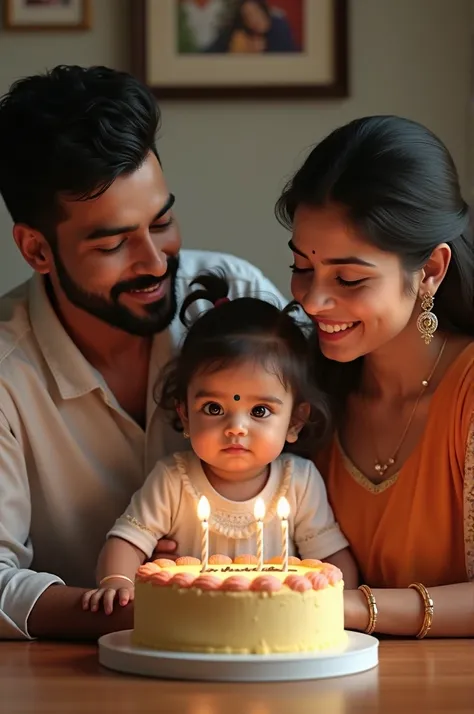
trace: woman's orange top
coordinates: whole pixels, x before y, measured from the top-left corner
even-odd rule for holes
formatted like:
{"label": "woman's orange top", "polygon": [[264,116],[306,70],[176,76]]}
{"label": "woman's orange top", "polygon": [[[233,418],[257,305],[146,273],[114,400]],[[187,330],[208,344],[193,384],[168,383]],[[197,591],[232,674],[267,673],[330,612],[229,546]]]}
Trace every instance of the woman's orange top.
{"label": "woman's orange top", "polygon": [[399,472],[378,485],[374,485],[355,467],[344,453],[336,437],[330,447],[315,460],[326,482],[329,498],[340,526],[348,539],[361,571],[362,582],[374,587],[406,587],[414,581],[430,586],[464,582],[474,578],[474,345],[472,342],[457,358],[448,369],[432,397],[425,431],[421,440]]}

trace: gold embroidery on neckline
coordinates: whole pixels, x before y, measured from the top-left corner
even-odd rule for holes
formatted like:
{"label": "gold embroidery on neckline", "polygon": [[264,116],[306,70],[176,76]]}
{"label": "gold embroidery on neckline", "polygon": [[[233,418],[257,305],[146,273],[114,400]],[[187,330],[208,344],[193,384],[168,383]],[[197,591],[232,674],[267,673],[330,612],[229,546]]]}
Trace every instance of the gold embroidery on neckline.
{"label": "gold embroidery on neckline", "polygon": [[465,559],[467,575],[469,581],[474,581],[474,418],[473,416],[470,426],[466,446],[464,473],[463,502],[464,502],[464,529]]}
{"label": "gold embroidery on neckline", "polygon": [[[227,510],[213,508],[209,521],[210,531],[223,535],[228,538],[243,539],[252,537],[256,530],[256,524],[253,512],[243,512],[235,513],[231,509]],[[292,477],[293,469],[293,462],[291,457],[282,458],[281,468],[282,472],[280,482],[267,507],[264,522],[267,523],[271,521],[277,512],[277,505],[280,497],[287,495]],[[174,458],[177,477],[181,479],[184,488],[197,504],[201,495],[189,477],[188,472],[189,465],[187,459],[189,454],[175,453]]]}
{"label": "gold embroidery on neckline", "polygon": [[357,483],[366,490],[375,495],[382,493],[395,483],[398,479],[400,471],[398,471],[385,480],[378,484],[375,484],[368,479],[353,463],[344,450],[340,442],[338,435],[336,434],[335,439],[337,448],[343,461],[345,468],[353,479]]}

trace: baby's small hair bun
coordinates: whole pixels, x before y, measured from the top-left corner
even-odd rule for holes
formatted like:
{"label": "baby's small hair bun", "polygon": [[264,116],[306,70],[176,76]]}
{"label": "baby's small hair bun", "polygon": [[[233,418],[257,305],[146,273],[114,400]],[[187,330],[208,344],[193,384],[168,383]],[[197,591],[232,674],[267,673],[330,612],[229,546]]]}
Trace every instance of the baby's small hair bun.
{"label": "baby's small hair bun", "polygon": [[179,317],[182,323],[189,328],[191,324],[195,321],[196,317],[192,318],[186,314],[191,305],[201,300],[208,301],[214,308],[230,301],[228,297],[229,289],[229,283],[225,273],[222,269],[217,268],[199,274],[190,282],[190,287],[199,286],[197,289],[193,289],[185,298],[180,310]]}
{"label": "baby's small hair bun", "polygon": [[214,307],[218,307],[226,303],[230,302],[230,299],[227,297],[219,297],[214,303]]}

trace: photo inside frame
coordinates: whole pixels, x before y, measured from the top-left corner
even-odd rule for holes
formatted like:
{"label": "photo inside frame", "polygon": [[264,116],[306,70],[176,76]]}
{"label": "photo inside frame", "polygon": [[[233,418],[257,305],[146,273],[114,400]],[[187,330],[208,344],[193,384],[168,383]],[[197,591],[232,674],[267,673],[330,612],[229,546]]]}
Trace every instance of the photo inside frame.
{"label": "photo inside frame", "polygon": [[26,6],[38,6],[59,7],[67,7],[72,4],[72,0],[22,0]]}
{"label": "photo inside frame", "polygon": [[304,52],[305,0],[177,0],[175,10],[176,45],[175,50],[179,55],[200,54],[208,55],[223,54],[237,55],[274,54],[292,54]]}
{"label": "photo inside frame", "polygon": [[4,0],[7,4],[7,17],[11,26],[15,27],[19,27],[23,26],[27,27],[56,26],[79,26],[83,24],[84,20],[86,4],[85,0]]}
{"label": "photo inside frame", "polygon": [[[182,87],[220,88],[221,96],[224,89],[260,87],[268,89],[282,87],[320,87],[321,91],[332,84],[337,87],[335,56],[337,5],[344,0],[292,0],[287,3],[283,0],[208,0],[147,0],[143,36],[137,38],[134,51],[143,56],[143,75],[150,86],[160,88],[161,97],[166,89],[176,92]],[[259,36],[252,36],[248,44],[248,33],[234,33],[236,11],[260,9],[264,6],[268,12],[246,16],[262,31]],[[191,36],[189,22],[183,23],[183,12],[189,12],[190,7],[196,29]],[[274,37],[291,39],[291,46],[280,41],[275,51]],[[286,31],[271,35],[271,29],[276,27]],[[276,25],[269,22],[268,15],[275,19]]]}

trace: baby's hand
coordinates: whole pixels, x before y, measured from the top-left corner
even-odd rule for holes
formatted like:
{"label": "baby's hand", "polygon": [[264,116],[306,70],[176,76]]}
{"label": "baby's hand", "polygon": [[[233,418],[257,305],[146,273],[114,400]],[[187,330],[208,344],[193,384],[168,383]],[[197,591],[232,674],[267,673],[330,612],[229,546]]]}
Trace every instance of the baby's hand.
{"label": "baby's hand", "polygon": [[82,604],[84,611],[89,609],[93,612],[98,610],[101,602],[103,602],[103,609],[106,615],[112,614],[115,600],[118,600],[120,606],[125,606],[134,599],[134,586],[122,578],[115,578],[109,580],[101,587],[86,592],[82,599]]}

